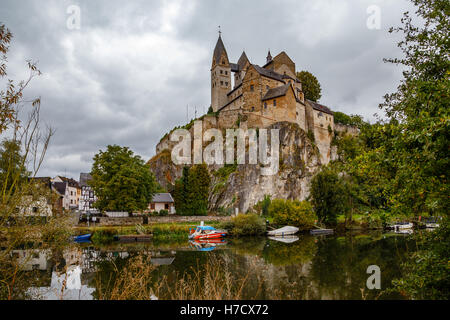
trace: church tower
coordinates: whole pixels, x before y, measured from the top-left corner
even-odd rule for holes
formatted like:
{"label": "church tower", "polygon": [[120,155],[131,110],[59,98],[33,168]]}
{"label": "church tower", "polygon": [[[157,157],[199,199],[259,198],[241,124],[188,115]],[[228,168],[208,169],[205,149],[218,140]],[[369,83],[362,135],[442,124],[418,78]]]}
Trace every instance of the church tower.
{"label": "church tower", "polygon": [[227,93],[231,91],[231,69],[229,59],[221,37],[221,33],[219,31],[219,37],[214,51],[212,63],[211,74],[211,105],[214,112],[218,110],[227,103]]}

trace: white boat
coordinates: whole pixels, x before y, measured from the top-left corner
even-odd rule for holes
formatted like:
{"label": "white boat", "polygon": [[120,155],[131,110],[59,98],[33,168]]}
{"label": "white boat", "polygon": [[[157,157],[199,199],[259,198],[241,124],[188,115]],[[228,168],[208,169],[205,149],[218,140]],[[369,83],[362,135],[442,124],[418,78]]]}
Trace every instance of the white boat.
{"label": "white boat", "polygon": [[403,222],[405,223],[397,223],[393,225],[394,230],[401,230],[412,229],[414,227],[413,223]]}
{"label": "white boat", "polygon": [[278,237],[272,236],[267,238],[274,241],[282,242],[288,244],[293,243],[299,240],[299,237],[298,237],[294,235],[289,235],[291,236]]}
{"label": "white boat", "polygon": [[299,231],[299,228],[290,226],[285,226],[285,227],[278,229],[270,231],[267,233],[269,236],[273,236],[280,237],[293,235]]}
{"label": "white boat", "polygon": [[426,228],[434,229],[435,228],[439,228],[440,225],[437,223],[427,223],[425,224]]}

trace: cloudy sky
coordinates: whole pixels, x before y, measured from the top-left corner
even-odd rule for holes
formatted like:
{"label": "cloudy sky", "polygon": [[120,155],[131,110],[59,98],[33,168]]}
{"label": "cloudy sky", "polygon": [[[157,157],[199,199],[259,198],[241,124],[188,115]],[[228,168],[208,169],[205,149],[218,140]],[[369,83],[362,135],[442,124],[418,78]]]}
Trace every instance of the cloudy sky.
{"label": "cloudy sky", "polygon": [[[186,105],[189,111],[188,118],[193,118],[195,106],[199,115],[204,113],[210,104],[210,69],[213,49],[217,40],[219,24],[230,61],[236,62],[244,49],[252,63],[263,65],[269,48],[274,56],[284,49],[295,62],[298,70],[307,70],[316,75],[322,85],[322,103],[337,111],[363,115],[365,119],[372,121],[384,94],[394,91],[401,78],[401,70],[397,67],[383,63],[382,58],[401,56],[397,46],[398,36],[387,33],[390,27],[399,25],[403,11],[415,11],[408,0],[200,0],[122,1],[0,0],[0,23],[5,23],[14,35],[9,55],[9,78],[22,79],[26,77],[26,59],[38,61],[43,75],[34,81],[27,92],[28,97],[40,96],[42,101],[42,120],[56,130],[40,176],[64,175],[78,179],[80,172],[90,172],[93,155],[110,144],[128,146],[146,160],[154,155],[156,142],[170,129],[186,122]],[[366,10],[373,5],[380,7],[381,29],[367,28],[367,20],[372,16]],[[80,20],[74,15],[73,6],[80,9]],[[78,21],[80,29],[73,28]]]}

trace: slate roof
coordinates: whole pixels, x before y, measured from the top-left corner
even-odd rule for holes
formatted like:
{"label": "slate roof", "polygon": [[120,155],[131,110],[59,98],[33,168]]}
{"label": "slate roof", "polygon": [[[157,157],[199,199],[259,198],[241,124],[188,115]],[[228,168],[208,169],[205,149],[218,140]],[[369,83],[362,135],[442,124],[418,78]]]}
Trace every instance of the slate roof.
{"label": "slate roof", "polygon": [[234,63],[230,63],[231,71],[234,72],[239,72],[240,68],[239,70],[239,65]]}
{"label": "slate roof", "polygon": [[219,37],[214,50],[214,57],[217,64],[219,64],[219,61],[223,51],[224,53],[225,51],[226,56],[227,55],[225,47],[222,40],[221,36],[219,34]]}
{"label": "slate roof", "polygon": [[265,100],[273,99],[282,96],[286,95],[286,94],[290,87],[290,84],[287,84],[274,88],[269,89],[265,96],[261,99],[264,101]]}
{"label": "slate roof", "polygon": [[170,193],[158,193],[154,195],[152,199],[152,203],[173,203],[174,201]]}
{"label": "slate roof", "polygon": [[30,178],[28,179],[39,183],[40,183],[45,186],[51,188],[51,178],[49,177],[33,177],[35,178]]}
{"label": "slate roof", "polygon": [[247,56],[246,55],[245,51],[243,51],[243,54],[242,52],[240,59],[239,57],[238,63],[237,63],[241,71],[245,67],[246,63],[250,61],[249,60]]}
{"label": "slate roof", "polygon": [[269,78],[271,78],[275,80],[277,80],[284,83],[283,76],[280,74],[274,71],[262,68],[262,67],[253,64],[253,66],[259,74],[260,74]]}
{"label": "slate roof", "polygon": [[53,183],[53,185],[56,191],[61,195],[65,195],[66,189],[66,182],[57,182]]}
{"label": "slate roof", "polygon": [[80,180],[79,184],[81,187],[86,186],[88,186],[88,183],[87,182],[92,179],[92,176],[88,173],[80,173]]}
{"label": "slate roof", "polygon": [[332,115],[334,114],[329,108],[323,105],[317,103],[310,100],[307,100],[309,104],[310,103],[312,105],[313,109],[326,113]]}
{"label": "slate roof", "polygon": [[62,181],[68,183],[69,186],[78,188],[80,187],[78,181],[74,180],[75,179],[59,176],[58,176]]}

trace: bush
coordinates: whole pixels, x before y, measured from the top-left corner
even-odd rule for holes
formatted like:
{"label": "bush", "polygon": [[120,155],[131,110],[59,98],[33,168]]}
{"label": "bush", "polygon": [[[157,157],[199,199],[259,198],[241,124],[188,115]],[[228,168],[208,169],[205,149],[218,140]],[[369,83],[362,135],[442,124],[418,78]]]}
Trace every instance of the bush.
{"label": "bush", "polygon": [[319,221],[328,225],[337,225],[337,216],[341,214],[345,214],[348,209],[347,207],[348,203],[348,189],[346,189],[342,180],[338,175],[338,174],[329,168],[324,168],[312,178],[310,190],[312,204],[319,220]]}
{"label": "bush", "polygon": [[101,229],[95,230],[91,238],[91,241],[95,243],[101,244],[105,244],[110,243],[114,241],[114,236],[118,235],[118,233],[117,229],[113,228],[103,228],[105,229]]}
{"label": "bush", "polygon": [[288,200],[276,199],[271,202],[268,210],[270,215],[273,219],[273,223],[280,225],[290,225],[298,227],[302,230],[307,230],[314,226],[315,220],[317,219],[313,209],[311,205],[308,201],[294,201]]}
{"label": "bush", "polygon": [[240,236],[250,236],[261,235],[265,233],[266,229],[265,223],[263,219],[261,219],[258,215],[254,214],[241,214],[236,217],[233,217],[231,221],[220,225],[222,229],[223,228],[229,231],[230,235],[239,237]]}
{"label": "bush", "polygon": [[159,216],[166,216],[170,213],[168,212],[170,211],[166,210],[163,209],[159,211]]}

